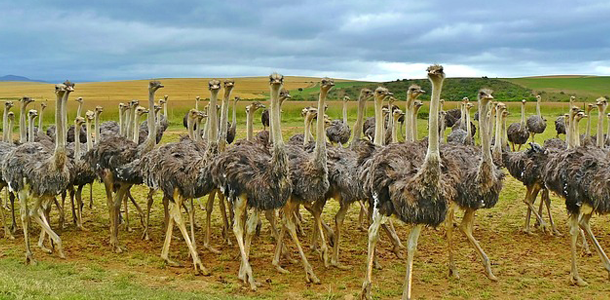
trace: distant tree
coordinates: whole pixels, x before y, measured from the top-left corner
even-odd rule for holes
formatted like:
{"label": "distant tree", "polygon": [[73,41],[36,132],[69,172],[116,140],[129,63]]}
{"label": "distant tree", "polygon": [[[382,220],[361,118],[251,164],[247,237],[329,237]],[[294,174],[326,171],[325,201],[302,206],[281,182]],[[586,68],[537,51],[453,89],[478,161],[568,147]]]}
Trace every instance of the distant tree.
{"label": "distant tree", "polygon": [[298,91],[301,92],[303,91],[303,88],[298,88]]}

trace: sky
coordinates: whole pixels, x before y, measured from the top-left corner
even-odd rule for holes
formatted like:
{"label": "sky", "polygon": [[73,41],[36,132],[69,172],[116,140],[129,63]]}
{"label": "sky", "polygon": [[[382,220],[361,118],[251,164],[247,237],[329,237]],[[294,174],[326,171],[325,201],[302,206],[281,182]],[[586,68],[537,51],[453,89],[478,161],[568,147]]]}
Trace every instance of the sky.
{"label": "sky", "polygon": [[426,66],[433,63],[444,64],[447,77],[515,77],[556,74],[610,75],[610,1],[531,1],[443,1],[439,0],[357,1],[204,1],[200,0],[144,1],[45,1],[6,1],[0,1],[0,76],[9,74],[50,81],[69,79],[77,81],[107,81],[154,78],[265,76],[274,71],[285,75],[320,76],[376,81],[425,77]]}

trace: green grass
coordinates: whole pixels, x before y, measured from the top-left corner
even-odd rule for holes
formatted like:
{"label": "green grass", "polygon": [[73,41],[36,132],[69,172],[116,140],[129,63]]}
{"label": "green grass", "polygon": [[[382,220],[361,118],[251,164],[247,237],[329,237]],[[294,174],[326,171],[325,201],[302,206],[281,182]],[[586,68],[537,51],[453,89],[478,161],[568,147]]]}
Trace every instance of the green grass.
{"label": "green grass", "polygon": [[598,77],[586,77],[564,78],[526,78],[504,79],[505,80],[539,92],[544,92],[543,96],[544,100],[553,101],[568,101],[570,96],[574,95],[578,97],[578,101],[592,101],[604,95],[607,99],[609,95],[610,77],[606,76],[600,76]]}

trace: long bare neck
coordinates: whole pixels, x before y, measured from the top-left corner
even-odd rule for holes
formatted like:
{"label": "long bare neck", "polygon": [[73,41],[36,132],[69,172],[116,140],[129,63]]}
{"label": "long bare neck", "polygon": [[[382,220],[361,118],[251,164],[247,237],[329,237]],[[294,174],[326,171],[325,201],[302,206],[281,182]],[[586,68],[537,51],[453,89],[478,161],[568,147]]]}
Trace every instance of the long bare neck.
{"label": "long bare neck", "polygon": [[91,126],[91,122],[87,117],[86,121],[86,125],[87,143],[86,141],[87,147],[87,151],[89,151],[92,149],[93,145],[92,136]]}
{"label": "long bare neck", "polygon": [[413,131],[412,130],[413,121],[412,120],[412,114],[414,98],[411,94],[407,92],[407,99],[405,109],[406,107],[405,116],[405,142],[411,142],[414,140],[412,136]]}
{"label": "long bare neck", "polygon": [[43,119],[44,109],[41,108],[38,118],[38,129],[40,133],[42,133],[43,127]]}
{"label": "long bare neck", "polygon": [[[590,108],[587,112],[587,114],[589,117],[587,119],[586,131],[585,134],[586,138],[588,138],[590,137],[591,127],[591,119],[593,119],[589,116],[591,116],[591,110]],[[601,120],[603,123],[603,118]]]}
{"label": "long bare neck", "polygon": [[363,96],[359,98],[358,103],[357,117],[356,122],[353,129],[353,135],[352,142],[359,140],[362,136],[362,131],[364,116],[364,112],[366,104],[366,98]]}
{"label": "long bare neck", "polygon": [[497,155],[501,152],[501,114],[502,116],[501,110],[497,110],[496,117],[495,124],[496,122],[495,131],[494,148],[493,152]]}
{"label": "long bare neck", "polygon": [[100,114],[96,112],[95,115],[95,121],[94,119],[95,125],[95,131],[96,129],[95,138],[95,143],[96,145],[99,144],[101,137],[101,133],[99,116]]}
{"label": "long bare neck", "polygon": [[503,148],[506,144],[507,145],[508,140],[507,131],[507,116],[503,115],[502,118],[502,146]]}
{"label": "long bare neck", "polygon": [[[480,134],[483,162],[488,164],[492,162],[491,151],[490,146],[491,148],[490,138],[491,138],[489,134]],[[479,101],[480,120],[480,126],[484,130],[492,131],[488,129],[492,123],[493,117],[485,117],[488,113],[488,104],[483,101]],[[484,132],[486,131],[481,131]]]}
{"label": "long bare neck", "polygon": [[[61,165],[65,162],[66,156],[66,132],[66,123],[63,122],[63,113],[64,115],[63,101],[62,97],[58,95],[55,111],[56,111],[55,116],[56,129],[55,140],[55,148],[54,155],[55,161],[57,166]],[[63,97],[67,100],[68,92],[65,92]]]}
{"label": "long bare neck", "polygon": [[345,125],[349,124],[348,123],[348,110],[347,101],[343,101],[342,111],[343,123]]}
{"label": "long bare neck", "polygon": [[489,136],[488,142],[490,142],[492,137],[494,133],[495,125],[495,121],[494,121],[496,116],[497,108],[492,108],[490,116],[488,117],[485,125],[487,126],[487,132]]}
{"label": "long bare neck", "polygon": [[34,121],[35,117],[31,116],[29,119],[28,132],[28,142],[34,142]]}
{"label": "long bare neck", "polygon": [[138,127],[139,120],[139,116],[137,113],[134,117],[133,124],[133,136],[132,140],[137,144],[139,143],[139,125]]}
{"label": "long bare neck", "polygon": [[579,120],[577,119],[575,119],[574,124],[574,133],[575,133],[573,137],[575,146],[581,146],[580,140],[579,127]]}
{"label": "long bare neck", "polygon": [[320,166],[326,167],[326,161],[327,157],[326,152],[326,141],[325,126],[324,113],[328,91],[323,89],[320,92],[318,104],[318,115],[316,125],[316,143],[314,153],[314,158],[317,164]]}
{"label": "long bare neck", "polygon": [[212,90],[210,100],[208,112],[208,129],[207,127],[208,133],[208,145],[218,145],[218,125],[217,106],[217,102],[218,90]]}
{"label": "long bare neck", "polygon": [[383,104],[383,100],[381,99],[377,99],[376,97],[375,102],[375,131],[374,144],[379,145],[383,145],[384,135],[384,121],[382,109]]}
{"label": "long bare neck", "polygon": [[541,109],[540,111],[541,98],[537,98],[536,107],[536,112],[539,117],[541,117]]}
{"label": "long bare neck", "polygon": [[20,129],[20,143],[22,143],[26,142],[26,105],[27,105],[25,101],[21,101],[20,104],[20,119],[19,123]]}
{"label": "long bare neck", "polygon": [[9,141],[8,122],[9,121],[8,118],[9,109],[5,105],[3,116],[3,140],[4,142],[8,142]]}
{"label": "long bare neck", "polygon": [[[603,129],[604,115],[604,111],[600,108],[598,111],[598,115],[597,132],[596,143],[597,147],[603,147],[604,143],[603,138]],[[610,138],[610,131],[607,132],[608,138]],[[608,125],[610,129],[610,121]]]}
{"label": "long bare neck", "polygon": [[418,137],[417,122],[417,117],[418,109],[414,107],[412,108],[411,125],[411,136],[412,142],[417,141]]}
{"label": "long bare neck", "polygon": [[235,100],[234,99],[233,106],[232,116],[232,120],[231,124],[233,128],[234,127],[236,126],[236,117],[237,111],[236,113],[237,103],[239,101]]}
{"label": "long bare neck", "polygon": [[194,140],[194,124],[193,119],[189,116],[188,115],[187,120],[188,136],[192,139]]}
{"label": "long bare neck", "polygon": [[571,115],[570,128],[571,126],[571,144],[573,147],[577,147],[578,146],[579,134],[577,129],[578,125],[578,123],[576,120],[576,116],[573,112]]}
{"label": "long bare neck", "polygon": [[470,112],[468,108],[466,108],[465,111],[465,122],[466,122],[465,126],[466,126],[467,137],[469,140],[472,136],[471,132],[470,119]]}
{"label": "long bare neck", "polygon": [[439,142],[440,143],[444,143],[444,136],[446,128],[445,117],[444,113],[443,115],[441,115],[439,119],[440,125]]}
{"label": "long bare neck", "polygon": [[231,88],[225,88],[224,96],[223,97],[221,107],[220,127],[219,132],[219,150],[224,151],[226,147],[227,129],[228,131],[227,124],[228,120],[229,100],[230,95],[231,91]]}
{"label": "long bare neck", "polygon": [[82,107],[83,103],[81,102],[79,102],[77,109],[77,117],[81,117]]}
{"label": "long bare neck", "polygon": [[129,139],[131,138],[132,130],[132,119],[133,121],[132,113],[135,109],[135,106],[131,107],[126,111],[125,118],[125,127],[126,127],[125,132],[125,136],[128,140]]}
{"label": "long bare neck", "polygon": [[12,138],[13,128],[13,120],[9,119],[8,122],[7,139],[4,141],[11,143],[13,142]]}
{"label": "long bare neck", "polygon": [[202,134],[203,127],[202,124],[202,119],[198,119],[196,123],[195,137],[194,140],[198,142],[202,142],[203,141]]}
{"label": "long bare neck", "polygon": [[168,121],[168,113],[167,106],[167,102],[166,100],[163,104],[163,114],[165,118],[166,121]]}
{"label": "long bare neck", "polygon": [[246,119],[247,131],[247,135],[246,140],[248,141],[252,141],[253,135],[253,115],[254,113],[249,110],[247,110],[246,113]]}
{"label": "long bare neck", "polygon": [[125,132],[125,128],[124,121],[125,123],[124,117],[125,111],[123,111],[119,110],[119,133],[122,137],[123,136]]}
{"label": "long bare neck", "polygon": [[525,103],[522,103],[521,108],[521,116],[520,127],[522,131],[525,127],[526,122],[525,113]]}
{"label": "long bare neck", "polygon": [[393,143],[398,143],[398,125],[397,127],[398,122],[397,118],[395,118],[393,119],[394,127],[393,125],[391,134],[392,142]]}
{"label": "long bare neck", "polygon": [[[154,103],[155,90],[149,90],[149,98],[148,102],[149,108],[149,112],[147,117],[148,135],[146,140],[144,143],[145,145],[141,152],[147,152],[151,150],[155,147],[156,143],[157,128],[156,123],[156,115],[154,111],[155,101]],[[139,127],[137,123],[133,125],[135,126],[134,133],[134,138],[139,135]]]}
{"label": "long bare neck", "polygon": [[[74,145],[74,159],[80,159],[81,157],[81,149],[80,134],[77,133],[79,132],[75,130]],[[81,127],[81,124],[75,123],[75,129]]]}
{"label": "long bare neck", "polygon": [[209,142],[209,116],[205,121],[205,123],[203,127],[203,139],[207,142]]}
{"label": "long bare neck", "polygon": [[[607,130],[606,137],[606,144],[609,144],[610,142],[610,115],[609,117]],[[602,147],[604,146],[604,142],[602,139],[600,142],[600,135],[599,133],[597,139],[597,143],[598,147]],[[10,129],[10,126],[9,127]]]}
{"label": "long bare neck", "polygon": [[439,118],[438,118],[440,106],[440,96],[443,84],[443,80],[439,80],[438,82],[432,80],[432,91],[430,104],[428,134],[428,139],[429,143],[424,164],[428,165],[429,169],[434,162],[434,167],[436,171],[440,171],[440,161],[439,138]]}
{"label": "long bare neck", "polygon": [[269,111],[270,123],[270,138],[272,138],[274,149],[284,149],[284,144],[281,131],[280,112],[279,93],[282,86],[271,86],[271,106]]}

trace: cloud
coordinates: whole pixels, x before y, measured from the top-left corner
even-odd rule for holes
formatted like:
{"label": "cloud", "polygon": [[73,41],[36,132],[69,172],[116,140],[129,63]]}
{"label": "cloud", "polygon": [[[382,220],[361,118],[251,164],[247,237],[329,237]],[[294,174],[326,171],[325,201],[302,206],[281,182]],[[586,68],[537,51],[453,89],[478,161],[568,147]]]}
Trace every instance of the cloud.
{"label": "cloud", "polygon": [[380,81],[424,76],[426,66],[431,63],[443,63],[449,77],[477,76],[506,77],[548,74],[609,74],[610,65],[607,60],[610,47],[606,18],[610,11],[610,3],[606,1],[560,1],[549,4],[532,1],[490,2],[470,1],[289,1],[285,2],[271,1],[115,1],[26,1],[0,3],[3,16],[0,20],[1,59],[3,63],[0,73],[15,74],[47,80],[70,78],[76,80],[115,80],[160,77],[221,77],[265,75],[273,70],[290,75],[329,76]]}

